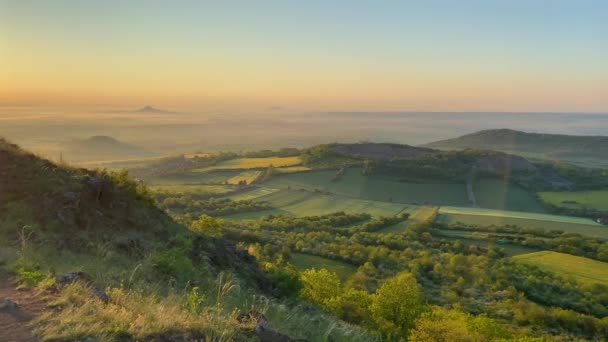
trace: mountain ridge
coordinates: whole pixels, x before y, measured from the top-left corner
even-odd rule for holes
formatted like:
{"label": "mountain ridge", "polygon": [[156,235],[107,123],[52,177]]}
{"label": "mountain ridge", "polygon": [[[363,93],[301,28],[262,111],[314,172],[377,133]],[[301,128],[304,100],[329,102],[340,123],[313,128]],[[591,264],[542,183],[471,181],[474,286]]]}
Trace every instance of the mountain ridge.
{"label": "mountain ridge", "polygon": [[532,133],[503,128],[478,131],[455,138],[437,141],[421,145],[421,147],[434,148],[442,150],[461,150],[471,148],[495,150],[531,158],[561,160],[584,166],[593,166],[608,167],[608,136],[590,136],[537,133]]}

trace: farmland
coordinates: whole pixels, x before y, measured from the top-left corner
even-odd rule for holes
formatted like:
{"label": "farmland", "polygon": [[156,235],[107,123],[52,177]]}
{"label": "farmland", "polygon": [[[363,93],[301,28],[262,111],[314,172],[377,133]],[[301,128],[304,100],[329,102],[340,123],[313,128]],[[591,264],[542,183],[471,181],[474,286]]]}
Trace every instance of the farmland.
{"label": "farmland", "polygon": [[226,185],[218,185],[196,184],[164,184],[160,185],[156,185],[149,187],[154,191],[173,193],[190,194],[211,194],[220,195],[228,192],[233,191],[233,187]]}
{"label": "farmland", "polygon": [[582,282],[587,284],[594,283],[608,285],[608,263],[594,260],[587,258],[561,253],[549,251],[541,251],[520,255],[513,257],[516,261],[537,266],[541,269],[557,273],[566,277],[571,276]]}
{"label": "farmland", "polygon": [[336,273],[341,281],[345,281],[356,272],[356,267],[352,265],[339,261],[312,255],[300,253],[292,253],[290,262],[299,270],[301,271],[312,268],[324,268]]}
{"label": "farmland", "polygon": [[241,174],[241,170],[214,170],[207,172],[200,172],[188,171],[163,175],[152,179],[148,182],[152,185],[181,184],[225,184],[226,181]]}
{"label": "farmland", "polygon": [[[257,217],[273,214],[284,214],[292,216],[308,216],[328,214],[339,211],[343,211],[349,213],[368,213],[375,216],[383,216],[394,215],[403,212],[407,206],[397,203],[393,203],[365,200],[340,196],[331,194],[326,194],[303,190],[290,190],[285,190],[275,191],[263,196],[257,197],[257,200],[267,202],[278,210],[262,211],[255,213]],[[231,219],[250,218],[253,213],[249,213],[244,217],[241,215],[230,216]]]}
{"label": "farmland", "polygon": [[554,206],[563,208],[574,209],[592,209],[604,211],[608,211],[608,191],[597,190],[597,191],[562,192],[540,192],[539,195],[542,200]]}
{"label": "farmland", "polygon": [[293,189],[320,190],[329,192],[338,195],[376,201],[417,204],[423,204],[465,206],[469,204],[466,195],[464,183],[425,183],[403,182],[398,178],[378,175],[364,176],[359,168],[347,169],[347,173],[338,180],[334,179],[336,175],[336,171],[316,171],[296,173],[285,175],[279,175],[263,185],[273,188],[285,189],[289,188]]}
{"label": "farmland", "polygon": [[277,168],[290,167],[301,164],[301,161],[299,157],[268,157],[266,158],[239,158],[228,160],[221,162],[216,165],[202,169],[196,170],[194,171],[201,171],[205,172],[211,170],[245,169],[259,169],[271,167]]}
{"label": "farmland", "polygon": [[496,179],[481,179],[475,183],[475,196],[480,207],[485,208],[508,210],[517,211],[536,212],[543,213],[545,210],[533,194],[518,186],[502,180]]}
{"label": "farmland", "polygon": [[439,222],[450,224],[455,224],[459,223],[474,226],[488,226],[493,225],[497,226],[514,225],[526,228],[542,228],[548,230],[560,230],[565,232],[576,233],[595,237],[608,238],[608,227],[603,226],[589,219],[573,217],[544,214],[496,210],[473,208],[465,208],[443,207],[439,209]]}
{"label": "farmland", "polygon": [[261,176],[262,172],[263,171],[255,171],[251,170],[253,171],[245,171],[241,172],[237,175],[226,180],[225,181],[226,183],[231,184],[238,184],[241,182],[245,182],[245,184],[250,184],[252,183]]}
{"label": "farmland", "polygon": [[423,206],[421,207],[409,207],[403,211],[410,213],[410,217],[406,221],[398,223],[392,226],[390,226],[379,231],[379,232],[384,233],[400,233],[404,232],[407,228],[414,224],[427,223],[434,221],[437,215],[438,208],[434,207]]}

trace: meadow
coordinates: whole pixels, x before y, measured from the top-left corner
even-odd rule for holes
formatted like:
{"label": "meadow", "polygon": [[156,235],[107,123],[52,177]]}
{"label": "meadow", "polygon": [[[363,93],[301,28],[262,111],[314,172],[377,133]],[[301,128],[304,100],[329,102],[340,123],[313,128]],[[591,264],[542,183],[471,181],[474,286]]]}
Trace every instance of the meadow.
{"label": "meadow", "polygon": [[341,178],[336,180],[336,171],[316,171],[295,173],[284,175],[280,175],[263,184],[268,187],[283,189],[304,189],[312,191],[317,190],[325,191],[338,195],[376,201],[417,204],[468,206],[468,202],[464,183],[426,182],[405,182],[396,177],[392,177],[376,175],[364,176],[359,168],[349,168]]}
{"label": "meadow", "polygon": [[512,225],[527,228],[542,228],[548,230],[560,230],[566,232],[583,234],[589,236],[604,238],[608,238],[608,227],[603,226],[589,219],[583,218],[524,212],[506,211],[476,208],[467,208],[441,207],[439,211],[439,217],[437,221],[448,224],[455,224],[460,223],[468,225],[487,226],[493,225],[497,226]]}
{"label": "meadow", "polygon": [[296,157],[276,157],[254,158],[238,158],[224,161],[210,167],[194,170],[205,172],[211,170],[245,169],[259,169],[271,167],[277,168],[290,167],[301,164],[301,161],[299,157],[295,156]]}
{"label": "meadow", "polygon": [[291,256],[290,261],[300,272],[308,269],[315,268],[319,269],[323,268],[336,273],[342,282],[344,282],[356,272],[357,267],[343,262],[322,257],[300,253],[292,253]]}
{"label": "meadow", "polygon": [[219,185],[197,184],[163,184],[159,185],[155,185],[148,187],[153,191],[177,194],[190,194],[192,195],[197,194],[210,194],[219,195],[234,191],[235,190],[234,186],[228,185]]}
{"label": "meadow", "polygon": [[229,180],[240,175],[243,172],[239,170],[211,170],[207,172],[186,171],[167,174],[150,179],[148,183],[152,185],[181,184],[224,184]]}
{"label": "meadow", "polygon": [[431,222],[435,220],[439,208],[435,207],[422,206],[420,207],[408,207],[403,211],[410,213],[408,220],[401,222],[383,229],[378,232],[382,233],[402,233],[414,224],[418,224],[426,222]]}
{"label": "meadow", "polygon": [[549,251],[540,251],[537,252],[514,256],[513,259],[520,262],[536,266],[544,270],[554,272],[566,277],[571,276],[580,281],[587,284],[599,283],[598,284],[608,285],[608,263],[573,255]]}
{"label": "meadow", "polygon": [[[248,219],[257,218],[272,214],[272,215],[283,214],[291,216],[309,216],[322,215],[340,211],[348,213],[368,213],[374,216],[389,216],[398,214],[408,210],[408,206],[401,204],[366,200],[354,198],[344,197],[336,195],[319,193],[311,191],[290,189],[291,190],[279,190],[256,198],[257,200],[266,202],[277,209],[252,213],[246,213],[229,216],[227,217],[231,219]],[[254,190],[258,193],[264,190]],[[235,195],[240,197],[246,194]]]}
{"label": "meadow", "polygon": [[557,207],[572,209],[592,209],[604,211],[608,211],[608,191],[604,190],[599,190],[595,191],[562,192],[539,192],[538,195],[543,201]]}
{"label": "meadow", "polygon": [[537,199],[534,194],[524,189],[517,185],[498,179],[481,179],[476,182],[474,190],[478,205],[483,208],[499,209],[506,210],[532,212],[544,213],[545,211],[542,205]]}

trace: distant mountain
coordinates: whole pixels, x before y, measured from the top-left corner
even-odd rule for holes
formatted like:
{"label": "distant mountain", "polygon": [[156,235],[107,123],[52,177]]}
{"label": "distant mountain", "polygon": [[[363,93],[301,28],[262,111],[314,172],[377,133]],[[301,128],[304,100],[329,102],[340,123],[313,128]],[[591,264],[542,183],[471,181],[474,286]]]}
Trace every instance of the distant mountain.
{"label": "distant mountain", "polygon": [[469,148],[495,150],[524,156],[532,158],[557,160],[561,160],[585,166],[608,167],[608,136],[581,136],[535,133],[530,133],[508,129],[495,129],[491,130],[485,130],[462,136],[457,138],[444,140],[422,145],[424,147],[446,150],[461,150]]}
{"label": "distant mountain", "polygon": [[71,141],[65,144],[65,150],[66,154],[70,159],[85,160],[115,159],[132,158],[147,157],[155,155],[155,154],[139,146],[134,145],[116,140],[114,137],[99,135],[80,140]]}
{"label": "distant mountain", "polygon": [[140,113],[173,113],[173,112],[160,109],[147,105],[133,112]]}

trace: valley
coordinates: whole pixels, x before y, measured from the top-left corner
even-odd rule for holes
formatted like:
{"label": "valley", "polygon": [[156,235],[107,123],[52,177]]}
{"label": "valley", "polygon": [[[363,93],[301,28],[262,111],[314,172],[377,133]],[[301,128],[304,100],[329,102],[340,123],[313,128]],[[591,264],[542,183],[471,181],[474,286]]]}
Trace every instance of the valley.
{"label": "valley", "polygon": [[[358,331],[354,336],[331,331],[334,340],[372,340],[392,334],[375,324],[373,314],[364,304],[353,317],[348,308],[376,299],[389,281],[405,271],[414,275],[426,304],[435,310],[447,304],[459,306],[465,316],[481,311],[489,316],[507,339],[522,336],[593,339],[605,333],[603,315],[608,312],[608,300],[597,294],[607,286],[601,272],[608,264],[608,226],[600,222],[605,215],[604,198],[608,183],[601,171],[573,166],[563,167],[492,151],[470,150],[451,152],[393,144],[323,144],[300,150],[290,149],[241,153],[193,153],[181,156],[131,160],[129,172],[140,180],[132,183],[126,171],[110,171],[109,176],[135,195],[166,212],[180,233],[166,244],[150,237],[127,242],[155,252],[137,265],[128,257],[105,257],[101,265],[96,253],[79,251],[76,263],[63,262],[48,248],[29,257],[13,251],[4,256],[6,265],[36,264],[36,279],[28,279],[31,269],[10,267],[28,284],[39,284],[50,273],[83,269],[116,296],[121,296],[114,279],[122,279],[119,269],[100,270],[108,262],[130,269],[137,275],[139,266],[143,277],[168,277],[178,282],[205,281],[196,254],[204,250],[209,261],[227,257],[237,264],[212,265],[219,279],[229,272],[241,286],[260,293],[270,290],[277,302],[263,309],[282,333],[314,340],[320,339],[314,330],[295,328],[275,315],[283,301],[304,300],[314,306],[313,316],[326,317],[320,324],[342,324]],[[216,334],[201,324],[220,319],[235,338],[248,330],[235,330],[221,309],[204,323],[175,308],[174,316],[182,316],[189,327],[203,334]],[[222,301],[227,311],[241,307],[251,299],[235,292]],[[568,311],[570,328],[550,323],[560,319],[554,307]],[[8,206],[8,231],[24,218]],[[38,333],[71,336],[69,332],[47,326]],[[100,235],[102,244],[121,245],[120,238]],[[531,310],[544,317],[542,321],[528,321],[524,312]],[[141,329],[124,328],[128,336],[144,336]],[[319,284],[336,286],[327,295]],[[549,293],[538,292],[549,281],[552,285]],[[123,309],[134,310],[135,303],[123,302]],[[568,301],[554,299],[553,293],[562,293]],[[212,293],[201,293],[201,306]],[[254,262],[244,271],[235,265]],[[76,308],[61,315],[78,315]],[[109,214],[111,221],[125,214]],[[141,211],[128,208],[127,216]],[[133,297],[127,300],[144,301],[148,299]],[[63,324],[46,318],[48,324]],[[244,259],[235,260],[232,252]],[[155,247],[143,247],[154,241]]]}

